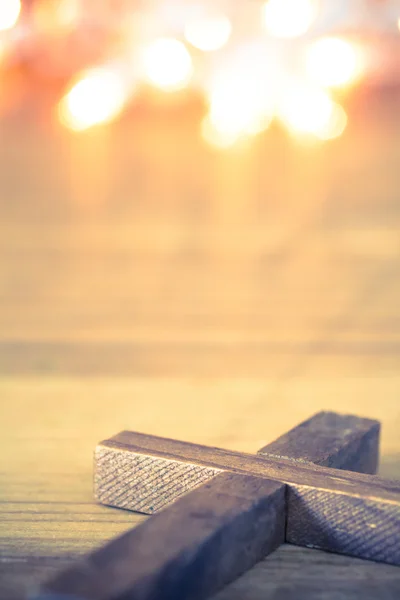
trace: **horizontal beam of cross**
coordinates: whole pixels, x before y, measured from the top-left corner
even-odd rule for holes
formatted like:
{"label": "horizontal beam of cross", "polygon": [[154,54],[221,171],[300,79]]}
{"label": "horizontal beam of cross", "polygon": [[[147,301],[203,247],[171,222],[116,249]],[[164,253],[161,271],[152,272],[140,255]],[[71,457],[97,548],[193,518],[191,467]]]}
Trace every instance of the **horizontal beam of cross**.
{"label": "horizontal beam of cross", "polygon": [[[394,564],[400,564],[400,482],[387,480],[374,476],[337,470],[303,463],[292,463],[284,459],[274,459],[260,455],[256,456],[131,432],[123,432],[99,445],[96,452],[97,474],[97,496],[101,502],[117,505],[107,498],[107,482],[118,477],[118,473],[135,473],[133,483],[135,491],[129,506],[118,503],[121,507],[152,513],[153,502],[162,501],[167,505],[177,496],[222,471],[228,471],[265,478],[287,484],[287,522],[286,541],[297,544]],[[175,467],[175,472],[166,486],[157,488],[157,474],[164,472],[172,473]],[[125,478],[125,500],[129,495],[129,487]]]}

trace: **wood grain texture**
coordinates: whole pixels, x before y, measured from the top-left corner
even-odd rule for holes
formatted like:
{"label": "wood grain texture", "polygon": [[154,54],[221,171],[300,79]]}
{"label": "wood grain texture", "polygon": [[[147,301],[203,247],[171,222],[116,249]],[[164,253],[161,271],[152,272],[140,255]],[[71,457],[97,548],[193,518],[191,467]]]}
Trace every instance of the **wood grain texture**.
{"label": "wood grain texture", "polygon": [[[211,469],[199,463],[180,463],[146,455],[121,453],[111,454],[100,445],[95,452],[95,496],[101,503],[144,513],[151,514],[163,508],[191,489],[197,487],[218,473],[218,469]],[[287,458],[344,469],[370,473],[375,472],[378,460],[380,423],[373,420],[329,412],[316,415],[293,429],[271,444],[261,449],[258,453],[272,457]]]}
{"label": "wood grain texture", "polygon": [[257,478],[223,472],[145,522],[81,561],[46,584],[40,593],[70,596],[84,600],[117,600],[121,599],[142,600],[192,599],[200,600],[215,592],[244,572],[283,542],[285,534],[285,485]]}
{"label": "wood grain texture", "polygon": [[286,459],[353,471],[372,474],[376,473],[379,457],[379,445],[380,423],[375,420],[361,418],[353,415],[343,415],[331,412],[320,412],[292,429],[270,444],[259,450],[259,454]]}
{"label": "wood grain texture", "polygon": [[201,486],[206,482],[222,471],[222,469],[206,467],[200,463],[183,462],[150,456],[146,454],[121,452],[117,453],[110,453],[107,447],[100,445],[96,448],[95,459],[94,490],[95,497],[98,501],[104,504],[147,514],[152,514],[164,508],[191,490]]}
{"label": "wood grain texture", "polygon": [[[395,600],[399,597],[400,585],[398,577],[398,567],[380,564],[336,554],[327,553],[286,544],[271,554],[251,570],[215,596],[212,600],[243,600],[251,587],[251,600],[263,600],[267,597],[273,600],[344,600],[365,598],[369,600]],[[322,573],[325,572],[330,585],[321,585]],[[265,584],[268,579],[268,588]]]}
{"label": "wood grain texture", "polygon": [[[165,474],[172,467],[172,473],[179,473],[185,469],[204,468],[220,469],[272,479],[287,484],[289,489],[287,541],[383,562],[400,565],[400,482],[387,480],[370,475],[354,473],[303,463],[292,463],[283,459],[274,459],[260,455],[254,456],[130,432],[123,432],[100,444],[96,450],[96,497],[101,502],[105,500],[112,506],[128,508],[136,506],[137,499],[155,503],[158,493],[158,485],[163,490]],[[168,503],[180,492],[180,475],[168,485]],[[143,461],[147,461],[148,470],[143,474],[138,466]],[[151,475],[151,460],[155,457],[155,472]],[[106,482],[104,493],[102,486],[102,481]]]}
{"label": "wood grain texture", "polygon": [[[303,147],[273,129],[257,139],[249,151],[214,152],[198,141],[197,122],[182,117],[158,118],[151,112],[79,136],[71,135],[44,121],[28,95],[20,111],[0,115],[0,599],[19,600],[54,573],[144,520],[141,515],[95,504],[92,489],[92,455],[96,442],[124,429],[252,453],[319,410],[366,415],[382,422],[380,475],[400,479],[400,281],[399,276],[400,94],[394,91],[369,96],[350,113],[348,133],[329,144]],[[400,568],[287,544],[217,595],[225,600],[360,600],[397,600],[400,596]]]}
{"label": "wood grain texture", "polygon": [[396,482],[397,490],[389,499],[372,487],[369,491],[359,491],[358,482],[354,482],[354,492],[346,494],[334,492],[322,488],[314,489],[306,485],[289,485],[286,541],[296,544],[364,558],[400,566],[400,484]]}
{"label": "wood grain texture", "polygon": [[[400,585],[397,567],[304,548],[288,544],[284,544],[246,573],[227,586],[212,598],[216,600],[242,600],[247,597],[253,600],[260,600],[282,598],[286,600],[297,600],[305,598],[315,600],[359,600],[361,594],[367,600],[398,600]],[[29,589],[34,590],[38,582],[54,577],[60,568],[74,565],[74,559],[65,560],[49,557],[45,560],[32,557],[30,561],[5,564],[0,563],[0,579],[2,583],[3,597],[8,600],[14,600],[23,596],[21,592],[24,588],[24,582],[29,582]],[[319,577],[325,571],[329,580],[329,587],[319,585]]]}

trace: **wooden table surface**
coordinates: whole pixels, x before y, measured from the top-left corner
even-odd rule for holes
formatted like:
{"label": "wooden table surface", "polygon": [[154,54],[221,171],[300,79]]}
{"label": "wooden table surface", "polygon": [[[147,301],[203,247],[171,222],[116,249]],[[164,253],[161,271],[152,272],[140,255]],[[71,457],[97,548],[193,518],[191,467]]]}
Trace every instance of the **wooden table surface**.
{"label": "wooden table surface", "polygon": [[[92,453],[96,442],[125,429],[251,452],[318,410],[328,409],[380,419],[383,425],[381,475],[400,479],[400,130],[399,93],[371,99],[355,115],[345,137],[324,146],[299,146],[275,129],[251,147],[221,153],[209,149],[199,140],[192,118],[158,117],[146,112],[103,130],[73,136],[25,110],[0,122],[0,391],[1,396],[0,534],[0,598],[19,600],[40,580],[143,519],[140,515],[95,505],[92,494]],[[400,598],[400,568],[285,545],[219,594],[217,600],[347,599]]]}

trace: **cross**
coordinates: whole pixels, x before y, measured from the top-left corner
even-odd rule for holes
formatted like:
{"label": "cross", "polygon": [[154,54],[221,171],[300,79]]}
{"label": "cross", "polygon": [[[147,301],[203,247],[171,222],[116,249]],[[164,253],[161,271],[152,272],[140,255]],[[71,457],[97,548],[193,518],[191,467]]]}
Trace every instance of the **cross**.
{"label": "cross", "polygon": [[385,480],[374,475],[378,463],[379,421],[322,411],[252,455],[125,431],[99,444],[95,452],[95,495],[104,504],[154,515],[143,523],[85,557],[44,584],[35,600],[201,600],[214,593],[246,571],[284,542],[400,565],[400,482]]}

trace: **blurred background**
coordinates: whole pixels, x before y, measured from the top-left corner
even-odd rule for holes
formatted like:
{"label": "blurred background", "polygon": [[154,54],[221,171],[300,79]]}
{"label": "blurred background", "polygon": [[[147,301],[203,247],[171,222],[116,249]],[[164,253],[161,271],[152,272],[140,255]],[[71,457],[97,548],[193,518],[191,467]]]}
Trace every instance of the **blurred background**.
{"label": "blurred background", "polygon": [[400,216],[400,0],[213,0],[0,0],[0,369],[2,374],[88,374],[172,376],[270,376],[275,383],[299,376],[391,376],[399,368],[400,340],[399,232]]}
{"label": "blurred background", "polygon": [[[1,441],[0,598],[19,600],[56,569],[138,521],[140,516],[95,505],[92,490],[92,453],[97,442],[127,429],[252,453],[318,410],[333,410],[382,420],[381,475],[400,478],[400,0],[0,0],[0,377]],[[356,563],[353,579],[339,557],[320,558],[318,552],[287,546],[263,564],[264,579],[247,579],[237,597],[258,598],[268,587],[282,589],[291,581],[294,597],[312,580],[315,594],[322,584],[335,597],[361,597],[373,582],[383,581],[376,598],[395,590],[398,574],[377,565]]]}

